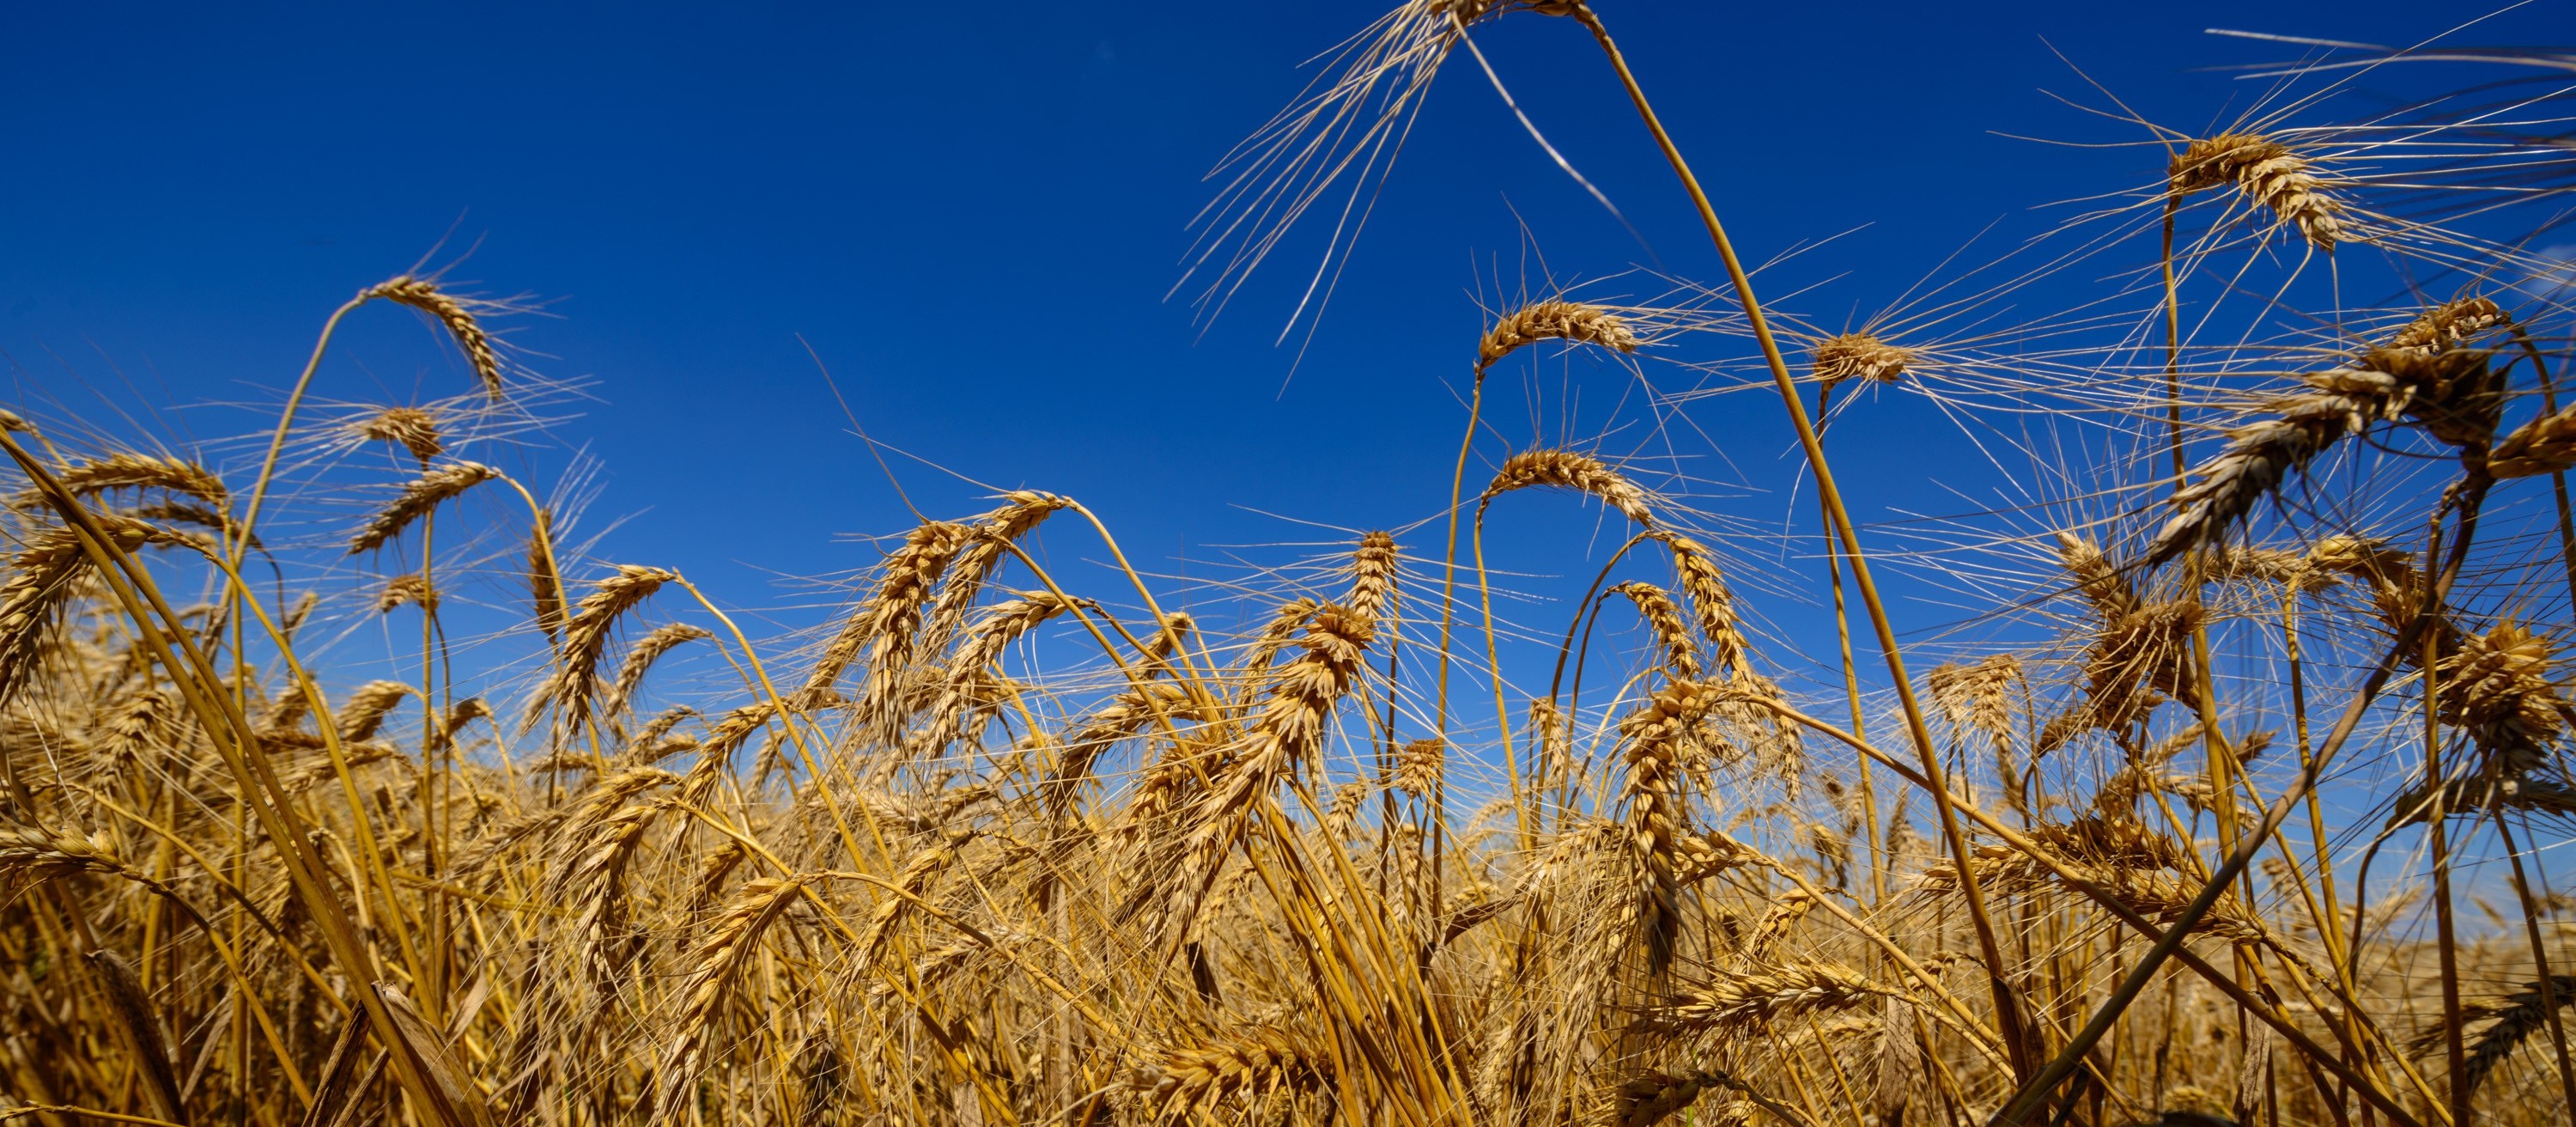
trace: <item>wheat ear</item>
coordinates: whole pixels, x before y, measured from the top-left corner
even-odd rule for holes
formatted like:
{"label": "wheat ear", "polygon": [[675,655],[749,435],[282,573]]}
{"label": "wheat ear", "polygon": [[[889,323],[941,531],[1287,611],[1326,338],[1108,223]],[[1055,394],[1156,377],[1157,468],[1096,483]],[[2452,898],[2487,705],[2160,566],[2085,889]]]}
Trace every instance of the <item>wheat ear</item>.
{"label": "wheat ear", "polygon": [[1874,383],[1892,383],[1902,379],[1917,358],[1913,351],[1890,344],[1867,332],[1836,334],[1817,342],[1811,353],[1811,369],[1815,379],[1828,390],[1846,381],[1856,379]]}
{"label": "wheat ear", "polygon": [[405,406],[388,406],[375,414],[349,424],[349,433],[362,440],[399,444],[424,464],[435,459],[445,448],[436,416],[423,409]]}
{"label": "wheat ear", "polygon": [[734,983],[758,946],[761,935],[806,889],[801,878],[759,878],[747,883],[710,925],[707,936],[692,954],[691,967],[680,989],[681,1008],[677,1018],[677,1033],[665,1050],[649,1119],[659,1123],[682,1117],[705,1064],[706,1041]]}
{"label": "wheat ear", "polygon": [[1625,353],[1634,351],[1639,342],[1632,329],[1621,317],[1597,306],[1547,298],[1522,307],[1498,319],[1480,340],[1475,373],[1479,378],[1496,363],[1521,348],[1543,340],[1556,339],[1599,346]]}
{"label": "wheat ear", "polygon": [[2297,226],[2312,247],[2330,252],[2344,237],[2339,217],[2344,208],[2323,189],[2312,161],[2279,142],[2258,133],[2222,133],[2213,137],[2196,139],[2170,160],[2168,193],[2177,199],[2233,182],[2250,202],[2271,212],[2278,222]]}
{"label": "wheat ear", "polygon": [[461,494],[475,485],[501,477],[500,472],[489,466],[473,462],[458,462],[428,471],[405,487],[395,500],[377,513],[350,541],[348,552],[354,555],[378,548],[446,501]]}
{"label": "wheat ear", "polygon": [[443,292],[434,281],[405,274],[362,291],[358,300],[380,298],[421,311],[441,323],[467,357],[482,384],[489,400],[499,402],[503,396],[502,369],[497,349],[472,310],[479,303]]}
{"label": "wheat ear", "polygon": [[1524,451],[1508,458],[1479,498],[1479,510],[1504,493],[1529,488],[1560,488],[1588,494],[1617,510],[1637,524],[1651,528],[1655,523],[1647,492],[1595,457],[1573,451],[1543,448]]}

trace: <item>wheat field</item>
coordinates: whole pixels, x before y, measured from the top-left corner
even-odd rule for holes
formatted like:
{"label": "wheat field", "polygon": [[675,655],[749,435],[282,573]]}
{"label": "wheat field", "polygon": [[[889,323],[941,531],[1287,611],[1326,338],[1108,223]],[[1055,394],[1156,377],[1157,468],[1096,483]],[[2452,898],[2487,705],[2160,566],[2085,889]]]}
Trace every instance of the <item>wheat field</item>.
{"label": "wheat field", "polygon": [[[0,632],[0,1122],[289,1125],[1138,1124],[2407,1125],[2568,1123],[2576,900],[2558,892],[2576,811],[2566,639],[2576,624],[2576,413],[2551,382],[2574,358],[2568,263],[2539,250],[2576,172],[2563,118],[2576,57],[2498,49],[2353,54],[2299,43],[2257,106],[2209,130],[2171,129],[2104,103],[2138,175],[2066,208],[2047,236],[1946,274],[1857,324],[1761,301],[1778,264],[1748,267],[1600,15],[1582,0],[1407,0],[1332,55],[1327,75],[1229,158],[1186,280],[1218,307],[1299,221],[1368,192],[1436,74],[1492,20],[1560,20],[1567,66],[1620,85],[1725,269],[1715,284],[1654,278],[1655,299],[1535,285],[1454,344],[1464,409],[1452,486],[1347,539],[1289,546],[1221,581],[1163,575],[1077,498],[1019,489],[902,532],[814,632],[778,631],[631,544],[700,530],[585,530],[579,487],[507,470],[564,395],[500,329],[522,307],[419,272],[366,287],[324,320],[308,366],[257,433],[195,445],[31,403],[0,417],[10,488]],[[1988,451],[2018,501],[1925,520],[1861,521],[1873,484],[1833,474],[1835,419],[1907,411]],[[446,399],[347,405],[316,381],[337,326],[402,309],[427,319],[463,376]],[[1633,436],[1790,448],[1803,530],[1760,532]],[[1491,420],[1537,365],[1642,394],[1592,442],[1506,442]],[[2437,56],[2487,77],[2455,94],[2353,114],[2330,96],[2358,74]],[[1756,398],[1783,412],[1787,431],[1709,436],[1670,423],[1686,405]],[[1590,551],[1496,531],[1547,504],[1600,530]],[[1938,631],[1901,622],[1895,591],[1949,607]]]}

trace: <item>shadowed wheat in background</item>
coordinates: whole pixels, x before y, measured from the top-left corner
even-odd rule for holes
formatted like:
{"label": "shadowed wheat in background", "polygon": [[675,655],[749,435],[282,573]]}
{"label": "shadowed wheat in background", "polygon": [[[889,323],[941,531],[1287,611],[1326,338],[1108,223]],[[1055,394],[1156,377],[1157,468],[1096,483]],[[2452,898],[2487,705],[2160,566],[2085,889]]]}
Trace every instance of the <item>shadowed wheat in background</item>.
{"label": "shadowed wheat in background", "polygon": [[[1228,158],[1185,281],[1212,313],[1317,204],[1338,219],[1296,319],[1315,315],[1433,76],[1460,49],[1491,20],[1555,18],[1589,36],[1675,174],[1726,274],[1646,301],[1550,287],[1491,309],[1482,339],[1457,341],[1463,433],[1450,495],[1415,502],[1435,517],[1186,584],[1143,568],[1077,499],[1024,490],[902,536],[816,637],[758,637],[686,576],[576,530],[584,489],[505,472],[562,396],[486,330],[515,307],[406,274],[334,311],[272,429],[186,451],[60,412],[0,415],[13,480],[0,642],[0,1120],[69,1124],[1561,1124],[2549,1124],[2576,1107],[2570,899],[2551,891],[2576,804],[2563,756],[2576,715],[2559,660],[2576,591],[2576,413],[2551,382],[2569,363],[2568,262],[2541,251],[2576,169],[2564,120],[2576,59],[2523,51],[2299,49],[2251,112],[2198,133],[2157,126],[2102,95],[2139,172],[1988,265],[1948,269],[1855,328],[1770,307],[1606,28],[1583,2],[1414,0],[1345,43],[1325,78]],[[1830,460],[1831,420],[1853,410],[1921,412],[1986,450],[2013,502],[1952,517],[1861,525]],[[451,400],[350,408],[312,387],[335,326],[395,305],[428,317],[473,376]],[[1692,499],[1684,411],[1712,400],[1748,449],[1794,441],[1809,532],[1795,541]],[[1598,443],[1504,445],[1487,414],[1516,366],[1567,359],[1626,399]],[[2438,59],[2482,75],[2461,93],[2347,120],[2332,97],[2355,74]],[[1565,492],[1598,517],[1597,564],[1495,534],[1544,500]],[[1954,624],[1901,637],[1884,584],[1940,593]],[[1812,601],[1821,636],[1784,636],[1771,602]],[[1562,599],[1514,589],[1570,569]]]}

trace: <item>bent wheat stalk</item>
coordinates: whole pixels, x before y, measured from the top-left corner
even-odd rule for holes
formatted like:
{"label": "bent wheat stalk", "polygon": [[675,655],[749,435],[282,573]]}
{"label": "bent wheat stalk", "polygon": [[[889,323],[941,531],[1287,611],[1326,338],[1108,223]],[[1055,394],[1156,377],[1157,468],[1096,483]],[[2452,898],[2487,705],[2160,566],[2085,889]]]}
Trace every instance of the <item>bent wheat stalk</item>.
{"label": "bent wheat stalk", "polygon": [[[1963,870],[1969,866],[1970,845],[1951,801],[1946,772],[1907,671],[1893,627],[1818,437],[1780,346],[1753,291],[1751,281],[1703,188],[1661,123],[1608,30],[1587,4],[1576,4],[1572,15],[1593,35],[1613,67],[1639,115],[1692,200],[1705,229],[1722,260],[1734,292],[1761,349],[1843,549],[1856,588],[1870,618],[1940,818],[1944,840]],[[2006,964],[1983,893],[1970,875],[1962,887],[1982,955],[1989,969],[1997,1016],[2014,1057],[2014,1072],[2025,1075],[2032,1063],[2025,1058],[2027,1041],[2016,1028],[2020,1007],[1999,970]]]}

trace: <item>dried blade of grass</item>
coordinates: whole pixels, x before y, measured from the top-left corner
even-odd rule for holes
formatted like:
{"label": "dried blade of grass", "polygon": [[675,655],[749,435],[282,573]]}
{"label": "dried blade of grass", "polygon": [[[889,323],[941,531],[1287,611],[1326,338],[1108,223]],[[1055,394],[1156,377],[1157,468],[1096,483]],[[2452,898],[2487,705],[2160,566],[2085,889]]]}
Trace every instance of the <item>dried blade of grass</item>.
{"label": "dried blade of grass", "polygon": [[344,1020],[322,1067],[312,1101],[301,1121],[301,1127],[336,1127],[356,1115],[365,1086],[361,1083],[360,1058],[363,1054],[368,1024],[362,1016]]}
{"label": "dried blade of grass", "polygon": [[494,1127],[489,1106],[462,1061],[457,1058],[444,1035],[423,1016],[397,984],[381,981],[372,984],[372,988],[384,1005],[401,1044],[386,1048],[411,1055],[421,1073],[432,1081],[432,1090],[446,1105],[440,1119],[470,1127]]}
{"label": "dried blade of grass", "polygon": [[131,963],[112,950],[92,950],[85,959],[96,974],[130,1051],[147,1100],[158,1117],[174,1123],[187,1123],[180,1085],[159,1020],[154,1015],[151,1000]]}

